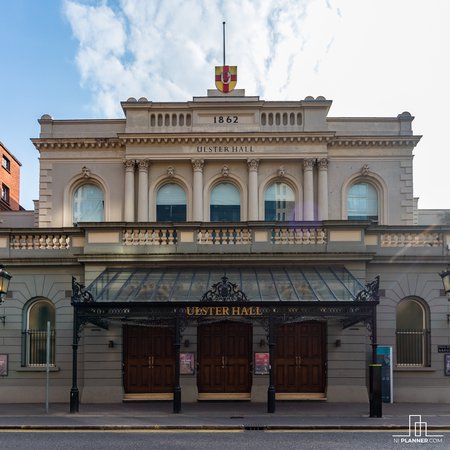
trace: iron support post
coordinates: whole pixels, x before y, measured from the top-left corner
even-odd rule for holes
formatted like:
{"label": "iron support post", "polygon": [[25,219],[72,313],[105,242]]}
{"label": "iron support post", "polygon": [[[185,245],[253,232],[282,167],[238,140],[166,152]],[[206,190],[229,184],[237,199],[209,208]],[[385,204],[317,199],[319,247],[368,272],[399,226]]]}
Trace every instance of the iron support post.
{"label": "iron support post", "polygon": [[79,392],[77,384],[77,355],[79,336],[79,324],[77,307],[73,306],[73,331],[72,354],[72,386],[70,392],[70,413],[79,413]]}
{"label": "iron support post", "polygon": [[275,327],[274,320],[271,316],[269,319],[269,334],[268,338],[269,348],[269,381],[268,394],[267,413],[275,413],[276,407],[276,391],[274,383],[274,369],[275,345]]}
{"label": "iron support post", "polygon": [[382,409],[381,374],[381,364],[377,364],[377,329],[376,310],[376,306],[374,306],[372,314],[371,332],[372,332],[371,338],[372,352],[372,363],[369,367],[369,401],[370,417],[382,417]]}
{"label": "iron support post", "polygon": [[173,413],[181,413],[181,398],[180,375],[180,354],[181,338],[179,318],[177,312],[177,316],[175,320],[175,343],[174,341],[175,349],[175,380],[173,396]]}

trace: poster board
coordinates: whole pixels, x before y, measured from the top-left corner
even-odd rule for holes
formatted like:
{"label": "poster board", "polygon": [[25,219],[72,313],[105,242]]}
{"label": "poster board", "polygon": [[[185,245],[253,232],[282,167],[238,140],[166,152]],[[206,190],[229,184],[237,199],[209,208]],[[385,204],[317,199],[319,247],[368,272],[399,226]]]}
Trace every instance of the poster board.
{"label": "poster board", "polygon": [[193,352],[181,352],[180,355],[180,374],[185,375],[191,375],[195,374],[195,353]]}
{"label": "poster board", "polygon": [[7,376],[8,374],[8,355],[6,354],[0,354],[0,376]]}
{"label": "poster board", "polygon": [[382,401],[385,403],[393,403],[393,377],[392,354],[392,346],[378,346],[376,354],[377,356],[377,363],[382,365],[381,369],[381,373]]}
{"label": "poster board", "polygon": [[269,363],[270,361],[269,352],[255,352],[254,355],[254,371],[255,375],[265,375],[269,374],[270,369],[270,365]]}

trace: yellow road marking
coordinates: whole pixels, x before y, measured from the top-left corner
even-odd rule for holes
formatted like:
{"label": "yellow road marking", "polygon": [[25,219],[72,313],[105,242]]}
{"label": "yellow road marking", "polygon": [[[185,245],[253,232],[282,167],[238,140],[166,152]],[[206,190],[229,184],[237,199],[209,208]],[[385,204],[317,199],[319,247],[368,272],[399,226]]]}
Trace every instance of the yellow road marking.
{"label": "yellow road marking", "polygon": [[26,433],[239,433],[247,431],[243,429],[223,430],[212,429],[210,430],[196,429],[134,429],[0,429],[0,433],[19,433],[17,432]]}

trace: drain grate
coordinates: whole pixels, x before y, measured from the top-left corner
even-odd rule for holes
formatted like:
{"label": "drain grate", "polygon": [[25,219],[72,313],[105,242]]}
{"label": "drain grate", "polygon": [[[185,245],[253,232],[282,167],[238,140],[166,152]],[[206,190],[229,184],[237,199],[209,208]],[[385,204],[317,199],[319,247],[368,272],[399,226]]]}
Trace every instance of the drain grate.
{"label": "drain grate", "polygon": [[244,419],[244,416],[230,416],[230,419]]}
{"label": "drain grate", "polygon": [[267,427],[263,425],[252,424],[250,425],[244,425],[244,430],[251,431],[255,431],[265,430]]}

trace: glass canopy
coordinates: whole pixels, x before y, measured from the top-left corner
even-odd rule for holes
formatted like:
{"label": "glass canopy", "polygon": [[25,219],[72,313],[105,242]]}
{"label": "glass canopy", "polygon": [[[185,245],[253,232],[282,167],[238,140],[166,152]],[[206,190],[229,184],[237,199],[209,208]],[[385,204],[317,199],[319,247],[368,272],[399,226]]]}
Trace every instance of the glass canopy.
{"label": "glass canopy", "polygon": [[364,286],[344,267],[292,267],[287,268],[270,268],[266,267],[214,269],[202,268],[168,268],[124,269],[107,269],[87,288],[96,302],[136,302],[143,303],[164,301],[171,302],[198,302],[207,291],[224,276],[240,290],[245,293],[249,301],[353,301]]}

